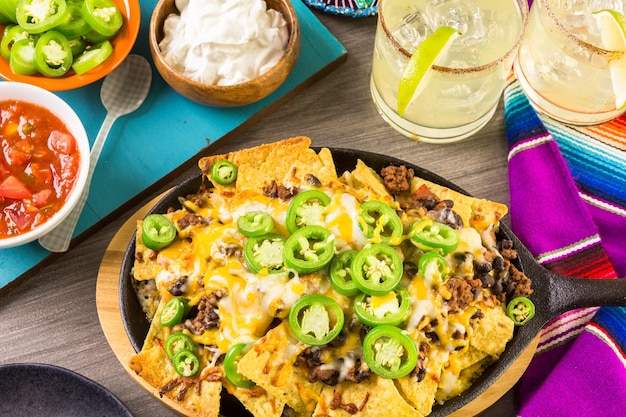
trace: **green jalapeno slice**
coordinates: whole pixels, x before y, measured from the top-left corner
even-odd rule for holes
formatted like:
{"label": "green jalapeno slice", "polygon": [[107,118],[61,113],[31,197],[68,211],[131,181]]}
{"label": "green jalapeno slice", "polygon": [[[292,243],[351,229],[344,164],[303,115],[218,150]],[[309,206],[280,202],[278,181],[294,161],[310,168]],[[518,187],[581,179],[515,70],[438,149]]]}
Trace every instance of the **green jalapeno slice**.
{"label": "green jalapeno slice", "polygon": [[164,345],[164,349],[168,358],[173,361],[174,358],[178,352],[185,350],[189,351],[193,351],[195,346],[194,343],[190,337],[183,333],[177,332],[169,335],[166,340]]}
{"label": "green jalapeno slice", "polygon": [[274,223],[270,214],[260,211],[251,211],[239,217],[237,221],[237,225],[239,232],[245,236],[251,237],[264,235],[272,231],[274,227]]}
{"label": "green jalapeno slice", "polygon": [[408,290],[400,285],[396,290],[392,291],[385,295],[379,296],[375,296],[362,293],[356,297],[354,305],[354,312],[361,322],[372,327],[384,324],[397,326],[403,322],[407,317],[409,313],[411,305],[411,299]]}
{"label": "green jalapeno slice", "polygon": [[32,34],[39,34],[51,29],[63,22],[67,15],[68,9],[67,4],[65,0],[18,0],[16,11],[16,19],[18,24],[26,31]]}
{"label": "green jalapeno slice", "polygon": [[13,44],[9,61],[10,68],[13,73],[21,75],[32,75],[38,72],[35,62],[36,50],[34,41],[29,38],[25,38],[17,41]]}
{"label": "green jalapeno slice", "polygon": [[38,40],[35,47],[35,64],[38,71],[43,75],[49,77],[59,77],[65,74],[71,67],[73,60],[71,48],[67,39],[64,35],[57,31],[50,30],[43,34]]}
{"label": "green jalapeno slice", "polygon": [[353,296],[358,294],[361,292],[352,279],[351,264],[358,251],[351,249],[340,252],[332,260],[329,269],[329,277],[331,285],[335,291],[345,296]]}
{"label": "green jalapeno slice", "polygon": [[164,326],[170,327],[180,323],[183,319],[188,310],[188,301],[185,299],[176,297],[169,300],[163,307],[160,314],[160,323]]}
{"label": "green jalapeno slice", "polygon": [[187,350],[181,350],[174,356],[173,363],[175,369],[178,374],[185,377],[190,377],[194,375],[198,372],[200,365],[199,359],[193,351]]}
{"label": "green jalapeno slice", "polygon": [[535,306],[533,302],[527,297],[520,296],[512,299],[507,305],[507,316],[512,319],[516,326],[522,326],[530,321],[534,317],[535,313]]}
{"label": "green jalapeno slice", "polygon": [[362,202],[359,210],[358,219],[358,223],[366,237],[376,243],[390,243],[395,238],[400,238],[403,233],[403,226],[401,220],[393,208],[384,202],[373,200]]}
{"label": "green jalapeno slice", "polygon": [[72,68],[76,74],[81,75],[95,68],[104,62],[113,52],[113,46],[107,39],[101,42],[92,44],[87,46],[82,53],[75,58],[72,65]]}
{"label": "green jalapeno slice", "polygon": [[153,250],[160,250],[165,248],[173,242],[176,236],[177,231],[175,225],[164,214],[150,214],[143,220],[142,227],[142,240],[145,246]]}
{"label": "green jalapeno slice", "polygon": [[285,237],[274,233],[269,233],[261,236],[249,237],[244,246],[244,260],[249,270],[255,274],[265,270],[269,273],[278,273],[284,271],[284,267],[283,254],[285,246]]}
{"label": "green jalapeno slice", "polygon": [[344,325],[344,314],[340,305],[334,300],[328,297],[316,294],[308,294],[299,299],[291,308],[289,315],[289,324],[296,337],[305,344],[319,346],[327,344],[337,337]]}
{"label": "green jalapeno slice", "polygon": [[91,30],[91,28],[83,16],[80,3],[68,2],[67,6],[68,10],[67,14],[64,20],[53,29],[65,35],[69,39],[73,39],[82,36]]}
{"label": "green jalapeno slice", "polygon": [[211,168],[211,174],[213,181],[220,185],[228,185],[232,183],[236,180],[238,171],[236,165],[231,162],[227,160],[221,160],[216,162],[215,162]]}
{"label": "green jalapeno slice", "polygon": [[103,36],[112,37],[119,31],[123,23],[123,18],[121,13],[113,1],[109,0],[84,0],[82,7],[82,16],[91,28]]}
{"label": "green jalapeno slice", "polygon": [[18,25],[9,25],[4,28],[2,40],[0,42],[0,53],[4,59],[9,60],[13,45],[18,41],[24,39],[28,39],[31,35],[23,29]]}
{"label": "green jalapeno slice", "polygon": [[292,268],[301,274],[308,274],[317,271],[321,269],[330,263],[335,253],[335,237],[329,230],[321,226],[304,226],[291,235],[285,242],[284,260],[288,267]]}
{"label": "green jalapeno slice", "polygon": [[370,369],[375,373],[383,378],[394,379],[400,378],[411,373],[417,365],[418,353],[416,345],[410,336],[397,327],[386,324],[382,324],[371,329],[364,338],[363,345],[364,360]]}
{"label": "green jalapeno slice", "polygon": [[409,236],[411,236],[411,243],[421,249],[428,251],[434,250],[439,251],[444,255],[453,252],[457,247],[459,243],[459,237],[457,232],[451,227],[435,221],[429,218],[425,218],[419,222],[412,225],[409,230]]}
{"label": "green jalapeno slice", "polygon": [[237,370],[237,365],[240,359],[248,348],[249,348],[250,344],[244,343],[239,343],[230,347],[225,356],[223,365],[226,377],[236,387],[248,389],[253,387],[257,384],[240,374]]}
{"label": "green jalapeno slice", "polygon": [[424,279],[437,285],[443,283],[447,277],[450,269],[446,260],[443,256],[436,252],[430,251],[431,252],[426,252],[419,258],[418,265],[418,270]]}
{"label": "green jalapeno slice", "polygon": [[402,259],[396,250],[391,246],[381,243],[377,243],[363,249],[353,258],[351,269],[352,279],[358,288],[363,292],[370,295],[384,295],[393,290],[401,280],[403,272],[403,264]]}
{"label": "green jalapeno slice", "polygon": [[286,226],[290,233],[293,233],[301,227],[309,225],[323,225],[323,213],[325,209],[331,202],[331,198],[323,192],[318,190],[307,190],[296,195],[293,199],[288,208],[286,219]]}
{"label": "green jalapeno slice", "polygon": [[18,0],[0,0],[0,12],[5,20],[4,24],[17,24],[16,12],[17,8]]}

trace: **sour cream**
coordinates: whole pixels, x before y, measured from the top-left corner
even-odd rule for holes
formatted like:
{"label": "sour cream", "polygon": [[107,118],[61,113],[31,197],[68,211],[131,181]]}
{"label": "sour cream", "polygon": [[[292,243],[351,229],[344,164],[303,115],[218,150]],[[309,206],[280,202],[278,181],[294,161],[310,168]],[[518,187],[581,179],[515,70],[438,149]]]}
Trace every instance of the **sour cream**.
{"label": "sour cream", "polygon": [[167,62],[188,78],[202,83],[222,86],[239,84],[250,80],[265,72],[275,65],[284,53],[289,37],[286,21],[280,12],[267,7],[265,0],[176,0],[176,6],[180,13],[168,15],[164,23],[164,38],[158,45]]}

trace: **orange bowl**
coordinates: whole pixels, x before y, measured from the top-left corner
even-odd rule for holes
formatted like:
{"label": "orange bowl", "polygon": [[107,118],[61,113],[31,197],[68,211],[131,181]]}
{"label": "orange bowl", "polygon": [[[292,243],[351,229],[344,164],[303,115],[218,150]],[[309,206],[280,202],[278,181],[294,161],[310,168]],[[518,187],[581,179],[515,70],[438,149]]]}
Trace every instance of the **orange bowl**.
{"label": "orange bowl", "polygon": [[50,91],[61,91],[75,89],[92,83],[104,77],[114,70],[128,55],[132,49],[137,38],[140,26],[140,7],[139,0],[113,0],[124,17],[124,23],[118,34],[110,40],[113,47],[113,54],[97,67],[81,75],[77,75],[71,70],[64,76],[57,78],[52,78],[37,74],[29,76],[14,74],[10,68],[8,61],[0,56],[0,77],[5,80],[26,83],[40,87]]}

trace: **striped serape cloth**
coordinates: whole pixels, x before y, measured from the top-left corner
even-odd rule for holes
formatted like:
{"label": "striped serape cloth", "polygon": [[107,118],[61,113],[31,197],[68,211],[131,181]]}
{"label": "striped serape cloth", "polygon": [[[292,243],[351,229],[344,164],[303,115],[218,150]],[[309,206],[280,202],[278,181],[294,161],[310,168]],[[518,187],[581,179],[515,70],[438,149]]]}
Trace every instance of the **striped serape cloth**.
{"label": "striped serape cloth", "polygon": [[[609,278],[626,277],[626,115],[600,126],[581,128],[567,126],[538,115],[532,108],[517,81],[513,78],[504,93],[505,116],[509,146],[509,171],[511,228],[544,267],[560,274],[584,278]],[[555,319],[543,328],[536,354],[517,387],[518,415],[522,417],[626,416],[626,307],[602,307],[571,311]]]}

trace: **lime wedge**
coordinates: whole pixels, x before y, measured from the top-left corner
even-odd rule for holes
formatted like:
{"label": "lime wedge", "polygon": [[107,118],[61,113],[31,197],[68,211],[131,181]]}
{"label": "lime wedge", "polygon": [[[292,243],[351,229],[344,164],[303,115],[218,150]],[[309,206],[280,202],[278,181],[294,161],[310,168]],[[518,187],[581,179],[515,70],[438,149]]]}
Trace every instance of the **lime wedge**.
{"label": "lime wedge", "polygon": [[425,87],[429,78],[432,76],[432,67],[442,61],[454,40],[459,36],[459,32],[454,28],[446,26],[441,26],[425,39],[416,49],[410,59],[404,71],[400,81],[398,95],[398,114],[402,117],[408,105],[412,99],[420,94]]}
{"label": "lime wedge", "polygon": [[600,28],[602,42],[605,49],[615,51],[624,51],[623,55],[616,59],[609,61],[609,65],[614,93],[616,98],[615,105],[617,109],[623,109],[626,105],[626,17],[617,11],[609,10],[604,10],[593,13]]}

